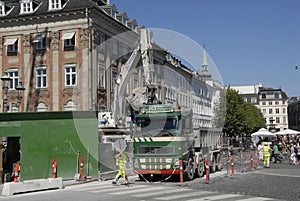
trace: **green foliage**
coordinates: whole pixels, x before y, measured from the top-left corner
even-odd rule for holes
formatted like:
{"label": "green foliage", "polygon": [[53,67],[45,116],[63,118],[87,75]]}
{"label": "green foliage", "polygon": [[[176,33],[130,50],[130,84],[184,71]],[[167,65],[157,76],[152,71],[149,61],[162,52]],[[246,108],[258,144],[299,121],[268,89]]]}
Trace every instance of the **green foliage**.
{"label": "green foliage", "polygon": [[214,125],[218,128],[223,128],[223,133],[230,137],[237,136],[241,136],[244,134],[249,134],[254,132],[260,128],[265,126],[265,121],[263,116],[259,109],[253,105],[249,103],[244,102],[243,97],[236,91],[228,87],[228,88],[221,91],[220,96],[220,101],[215,104],[214,112],[215,116],[213,120]]}

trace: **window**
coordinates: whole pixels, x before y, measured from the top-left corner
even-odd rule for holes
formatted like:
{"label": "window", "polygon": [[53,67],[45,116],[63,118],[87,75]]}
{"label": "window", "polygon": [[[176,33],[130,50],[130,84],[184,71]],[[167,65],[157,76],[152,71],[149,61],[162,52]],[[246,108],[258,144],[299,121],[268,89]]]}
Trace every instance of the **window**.
{"label": "window", "polygon": [[37,50],[38,51],[47,49],[47,38],[45,33],[41,34],[39,34],[35,36],[34,40],[31,42],[33,42],[35,46],[35,50]]}
{"label": "window", "polygon": [[269,114],[272,114],[273,110],[271,109],[269,109]]}
{"label": "window", "polygon": [[283,117],[283,123],[287,123],[286,118],[287,117]]}
{"label": "window", "polygon": [[266,94],[264,93],[261,94],[262,98],[262,99],[266,99]]}
{"label": "window", "polygon": [[112,52],[115,56],[116,55],[118,54],[118,45],[116,41],[112,41]]}
{"label": "window", "polygon": [[106,48],[105,47],[105,35],[102,33],[100,33],[99,36],[99,47],[102,49]]}
{"label": "window", "polygon": [[280,122],[280,117],[276,117],[276,123],[279,124]]}
{"label": "window", "polygon": [[283,108],[283,114],[287,113],[286,112],[286,108]]}
{"label": "window", "polygon": [[266,109],[263,109],[262,112],[265,116],[266,113]]}
{"label": "window", "polygon": [[21,3],[21,14],[26,13],[32,13],[33,11],[33,4],[32,0],[23,0],[19,3]]}
{"label": "window", "polygon": [[111,17],[115,19],[116,17],[116,10],[112,8],[111,13]]}
{"label": "window", "polygon": [[76,104],[71,100],[67,102],[64,106],[64,110],[66,111],[70,111],[77,110],[77,104]]}
{"label": "window", "polygon": [[266,105],[266,102],[264,101],[263,100],[262,105]]}
{"label": "window", "polygon": [[65,6],[68,1],[69,0],[49,0],[49,10],[54,10],[61,9]]}
{"label": "window", "polygon": [[277,114],[281,113],[279,112],[279,108],[276,108],[275,110],[276,114]]}
{"label": "window", "polygon": [[47,69],[45,68],[38,68],[36,71],[36,88],[47,88]]}
{"label": "window", "polygon": [[19,71],[16,69],[12,69],[7,71],[8,74],[11,79],[9,82],[9,86],[8,84],[9,89],[15,89],[16,87],[17,85],[18,87],[19,81]]}
{"label": "window", "polygon": [[256,103],[257,101],[256,97],[252,97],[251,99],[251,103]]}
{"label": "window", "polygon": [[99,70],[99,86],[101,87],[105,87],[105,71],[104,67],[101,67],[100,65]]}
{"label": "window", "polygon": [[18,38],[16,37],[14,38],[7,38],[6,42],[3,44],[7,46],[7,56],[13,56],[18,54]]}
{"label": "window", "polygon": [[279,93],[275,93],[274,96],[275,99],[279,99]]}
{"label": "window", "polygon": [[275,105],[279,105],[279,101],[275,101]]}
{"label": "window", "polygon": [[4,2],[0,2],[0,16],[4,16],[5,14],[5,6]]}
{"label": "window", "polygon": [[74,64],[70,65],[66,65],[65,68],[65,86],[76,86],[77,84],[77,80],[76,65]]}
{"label": "window", "polygon": [[49,10],[61,9],[61,0],[49,0]]}
{"label": "window", "polygon": [[70,50],[74,50],[75,48],[75,32],[65,32],[62,37],[62,40],[64,40],[63,45],[64,43],[64,50],[66,51]]}
{"label": "window", "polygon": [[272,101],[269,101],[269,105],[272,105]]}

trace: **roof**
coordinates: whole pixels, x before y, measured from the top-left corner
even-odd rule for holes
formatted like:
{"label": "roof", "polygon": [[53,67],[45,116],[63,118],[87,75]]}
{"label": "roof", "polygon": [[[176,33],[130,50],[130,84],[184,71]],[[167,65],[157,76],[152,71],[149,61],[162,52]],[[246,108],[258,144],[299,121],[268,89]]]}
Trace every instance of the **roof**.
{"label": "roof", "polygon": [[44,14],[54,13],[64,11],[69,11],[79,9],[95,7],[98,7],[105,4],[101,2],[103,1],[87,0],[64,0],[65,6],[61,9],[50,11],[48,10],[49,6],[49,0],[36,0],[32,1],[34,2],[38,5],[39,5],[35,12],[26,14],[20,14],[20,4],[19,0],[13,0],[7,1],[1,0],[5,2],[5,5],[12,9],[6,16],[0,16],[0,20],[5,19],[17,18],[23,16],[34,16]]}

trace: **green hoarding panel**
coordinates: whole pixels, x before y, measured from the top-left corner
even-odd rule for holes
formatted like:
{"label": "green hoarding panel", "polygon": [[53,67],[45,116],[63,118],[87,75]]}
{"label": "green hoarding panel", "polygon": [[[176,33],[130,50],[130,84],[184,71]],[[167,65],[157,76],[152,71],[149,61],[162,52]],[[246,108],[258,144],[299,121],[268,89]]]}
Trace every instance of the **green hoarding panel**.
{"label": "green hoarding panel", "polygon": [[75,174],[79,172],[79,158],[84,157],[84,176],[91,176],[94,178],[98,177],[98,137],[97,118],[95,112],[90,112],[56,112],[36,113],[4,114],[0,114],[0,136],[5,137],[12,137],[19,136],[20,140],[21,166],[20,179],[23,180],[52,177],[52,157],[58,162],[57,170],[57,176],[65,179],[73,179]]}

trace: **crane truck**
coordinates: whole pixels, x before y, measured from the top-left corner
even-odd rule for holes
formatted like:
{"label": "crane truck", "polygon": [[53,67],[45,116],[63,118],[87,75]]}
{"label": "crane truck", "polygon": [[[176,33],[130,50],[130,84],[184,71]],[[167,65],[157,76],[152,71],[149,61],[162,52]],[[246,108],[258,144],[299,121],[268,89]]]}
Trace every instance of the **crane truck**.
{"label": "crane truck", "polygon": [[[99,114],[100,127],[103,134],[103,141],[112,141],[113,135],[117,140],[121,136],[115,134],[119,133],[127,141],[133,143],[133,156],[132,160],[133,164],[134,172],[138,174],[140,178],[146,180],[154,176],[175,175],[180,173],[179,160],[183,161],[184,180],[191,180],[196,176],[202,177],[205,169],[204,162],[205,158],[209,160],[211,173],[221,169],[220,158],[221,151],[216,147],[217,141],[221,135],[221,131],[217,129],[207,128],[193,128],[193,124],[194,118],[192,109],[183,109],[179,106],[174,108],[173,105],[165,104],[158,98],[159,88],[152,83],[154,73],[153,66],[153,60],[151,42],[151,33],[145,29],[140,29],[140,42],[136,47],[127,62],[121,68],[120,74],[117,79],[117,84],[115,89],[114,108],[113,112],[105,112]],[[126,89],[126,83],[131,76],[134,69],[141,57],[145,76],[145,86],[133,90],[132,94],[127,97],[119,96]],[[124,103],[125,99],[131,109],[131,126],[126,125],[126,115],[124,115]]]}

